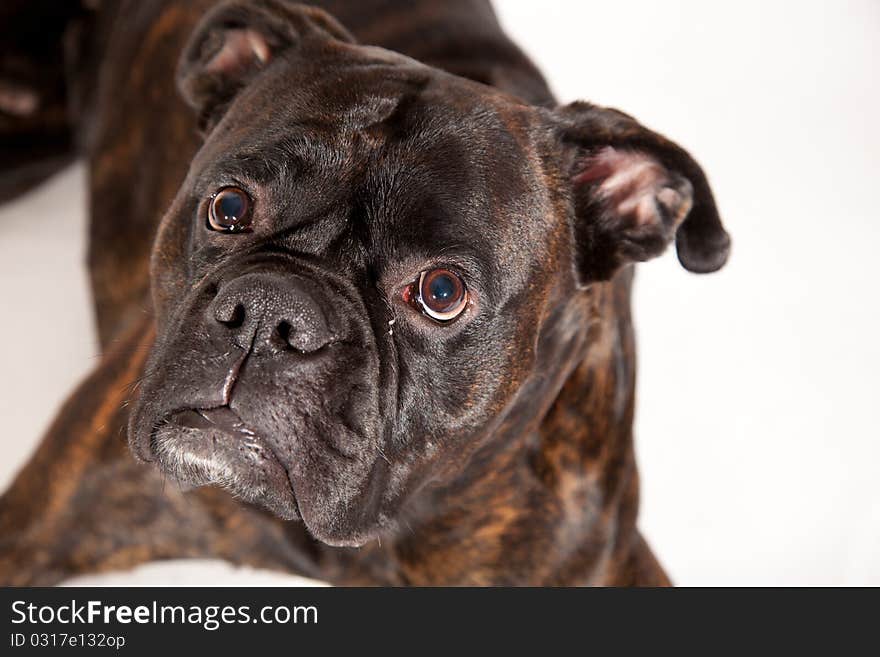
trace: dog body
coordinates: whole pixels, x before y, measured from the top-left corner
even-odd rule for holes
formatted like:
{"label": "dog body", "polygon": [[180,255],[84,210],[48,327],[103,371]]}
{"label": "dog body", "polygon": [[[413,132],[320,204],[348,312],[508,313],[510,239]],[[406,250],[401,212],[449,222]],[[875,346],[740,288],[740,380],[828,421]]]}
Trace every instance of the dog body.
{"label": "dog body", "polygon": [[[683,150],[620,113],[584,104],[558,108],[538,71],[505,36],[486,2],[325,2],[317,9],[280,1],[180,3],[157,1],[103,4],[70,20],[68,104],[77,108],[77,143],[89,162],[91,211],[89,263],[104,359],[65,405],[36,454],[0,501],[0,581],[44,585],[81,572],[125,568],[154,558],[207,557],[295,572],[341,584],[490,585],[661,585],[669,582],[636,528],[638,481],[633,453],[634,343],[629,304],[633,262],[657,255],[674,239],[685,267],[708,272],[723,265],[729,247],[703,173]],[[188,493],[165,483],[165,476],[198,487]]]}

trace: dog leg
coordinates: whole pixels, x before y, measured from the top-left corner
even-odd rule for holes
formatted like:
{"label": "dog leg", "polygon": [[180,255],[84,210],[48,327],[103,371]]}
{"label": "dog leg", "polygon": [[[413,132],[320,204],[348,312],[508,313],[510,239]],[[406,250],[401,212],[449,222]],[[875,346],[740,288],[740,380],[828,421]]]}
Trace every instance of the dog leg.
{"label": "dog leg", "polygon": [[624,562],[610,584],[616,586],[661,587],[673,586],[671,581],[641,534],[637,532],[633,539],[628,558]]}

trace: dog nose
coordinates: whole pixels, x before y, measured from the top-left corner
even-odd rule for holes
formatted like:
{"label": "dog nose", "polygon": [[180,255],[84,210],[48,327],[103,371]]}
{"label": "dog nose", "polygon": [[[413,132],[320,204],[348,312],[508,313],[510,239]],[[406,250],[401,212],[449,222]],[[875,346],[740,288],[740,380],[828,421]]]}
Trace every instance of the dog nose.
{"label": "dog nose", "polygon": [[323,310],[315,299],[308,282],[299,277],[275,273],[249,273],[236,278],[221,286],[208,310],[209,322],[215,322],[223,326],[237,346],[259,352],[267,350],[275,352],[292,349],[305,353],[314,352],[330,343],[335,337]]}

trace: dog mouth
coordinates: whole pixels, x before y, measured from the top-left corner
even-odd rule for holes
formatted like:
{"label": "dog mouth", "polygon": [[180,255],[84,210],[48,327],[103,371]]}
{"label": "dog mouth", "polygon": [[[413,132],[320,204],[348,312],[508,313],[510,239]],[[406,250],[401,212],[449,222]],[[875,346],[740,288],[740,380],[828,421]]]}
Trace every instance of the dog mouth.
{"label": "dog mouth", "polygon": [[227,405],[208,409],[186,409],[173,412],[162,421],[153,433],[150,442],[157,464],[164,473],[186,488],[190,488],[212,485],[221,487],[240,499],[265,507],[285,520],[299,520],[301,516],[288,470],[274,452],[268,442],[252,429]]}

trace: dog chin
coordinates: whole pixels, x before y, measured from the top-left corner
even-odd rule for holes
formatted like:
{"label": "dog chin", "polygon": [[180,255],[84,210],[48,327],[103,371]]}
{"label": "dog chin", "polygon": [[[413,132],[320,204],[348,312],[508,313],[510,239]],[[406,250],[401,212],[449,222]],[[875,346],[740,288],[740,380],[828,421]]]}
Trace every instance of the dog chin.
{"label": "dog chin", "polygon": [[360,528],[347,527],[331,514],[323,496],[309,493],[308,487],[300,497],[296,494],[297,483],[303,486],[306,482],[296,482],[289,471],[264,439],[247,427],[233,411],[226,407],[209,409],[186,410],[173,413],[165,418],[153,434],[150,443],[151,458],[165,475],[176,482],[184,490],[206,486],[218,486],[237,498],[264,508],[282,520],[303,522],[310,535],[324,544],[335,547],[360,547],[379,536],[381,529],[378,523],[368,523]]}
{"label": "dog chin", "polygon": [[297,520],[301,519],[294,491],[286,469],[262,438],[248,429],[227,409],[191,410],[174,413],[164,420],[152,436],[151,447],[155,461],[163,473],[186,487],[217,486],[226,490],[239,499],[262,506],[283,520]]}

